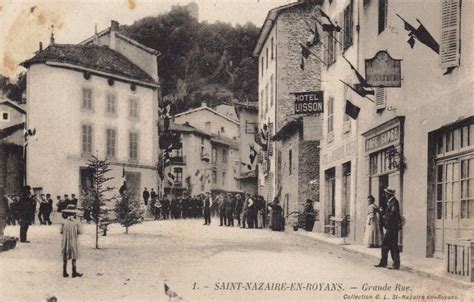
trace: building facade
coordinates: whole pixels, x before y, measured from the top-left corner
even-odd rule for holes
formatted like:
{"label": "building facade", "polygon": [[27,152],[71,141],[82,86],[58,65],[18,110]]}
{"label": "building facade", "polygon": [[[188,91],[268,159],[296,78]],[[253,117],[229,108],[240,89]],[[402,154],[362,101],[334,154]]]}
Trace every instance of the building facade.
{"label": "building facade", "polygon": [[[191,146],[187,147],[184,139],[183,148],[187,156],[194,156],[198,155],[199,159],[194,162],[198,163],[195,168],[189,168],[187,177],[190,177],[191,187],[200,189],[194,192],[210,192],[214,193],[225,192],[234,192],[239,191],[238,179],[236,179],[238,166],[240,166],[239,147],[238,141],[239,133],[239,122],[226,116],[203,104],[201,107],[197,108],[175,115],[174,118],[175,123],[192,127],[201,133],[207,135],[206,139],[202,136],[201,141],[194,140]],[[187,153],[194,152],[194,155]],[[195,152],[198,148],[199,152]]]}
{"label": "building facade", "polygon": [[[158,96],[159,90],[157,68],[157,52],[147,48],[130,39],[118,39],[118,23],[113,21],[110,28],[90,39],[93,42],[75,45],[55,44],[53,39],[47,49],[41,50],[32,58],[22,63],[27,69],[27,106],[29,127],[36,129],[38,139],[29,144],[27,156],[27,183],[31,186],[53,195],[74,194],[79,195],[82,189],[90,183],[90,176],[86,168],[87,162],[93,155],[101,159],[108,159],[112,169],[108,175],[115,178],[107,185],[118,188],[122,185],[122,172],[126,170],[126,178],[128,186],[139,192],[143,187],[154,188],[158,186],[157,168],[158,146],[158,135],[156,123],[158,118]],[[146,63],[135,64],[141,57]],[[101,39],[108,40],[108,44],[99,42]]]}
{"label": "building facade", "polygon": [[236,167],[237,177],[239,181],[238,185],[240,190],[254,195],[258,193],[258,171],[257,167],[258,155],[258,151],[260,147],[256,144],[255,137],[258,131],[258,104],[255,102],[249,102],[245,103],[239,103],[235,104],[235,111],[239,121],[239,151],[240,163]]}
{"label": "building facade", "polygon": [[[473,86],[473,50],[472,26],[473,2],[450,0],[409,3],[387,0],[379,1],[340,1],[325,2],[322,9],[343,28],[343,32],[324,37],[323,42],[328,49],[322,74],[325,105],[321,163],[321,199],[324,205],[325,223],[330,226],[331,217],[338,219],[346,218],[348,222],[347,233],[340,233],[356,243],[362,243],[367,212],[367,195],[373,195],[379,204],[384,203],[383,188],[388,186],[395,189],[406,223],[400,235],[399,241],[404,253],[421,257],[444,258],[447,240],[473,236],[474,224],[472,213],[472,183],[473,145],[472,134],[474,109],[472,100]],[[338,80],[351,84],[359,83],[355,73],[344,57],[371,83],[389,78],[373,78],[369,75],[375,69],[366,69],[369,60],[377,57],[386,63],[396,59],[401,59],[401,77],[394,76],[401,83],[393,87],[371,84],[374,95],[361,96]],[[345,115],[346,99],[361,109],[357,119],[353,120]],[[431,39],[419,30],[421,24],[430,33]],[[320,231],[333,232],[331,228],[321,227]],[[411,25],[414,29],[408,37]]]}
{"label": "building facade", "polygon": [[[319,14],[316,8],[320,5],[322,1],[298,1],[298,2],[286,5],[270,10],[262,27],[254,52],[254,56],[258,57],[259,65],[259,113],[258,117],[259,129],[267,138],[268,146],[262,148],[262,162],[259,166],[259,192],[266,200],[271,201],[276,197],[285,198],[277,194],[283,190],[278,185],[294,186],[295,183],[283,181],[277,177],[284,174],[279,170],[277,157],[278,151],[286,147],[279,141],[274,142],[271,138],[286,125],[297,119],[300,115],[295,114],[295,93],[317,91],[321,91],[320,73],[321,67],[319,61],[320,46],[311,47],[312,54],[307,58],[302,58],[302,47],[311,37]],[[297,152],[293,160],[299,161]],[[314,166],[315,171],[320,167]],[[302,185],[310,186],[307,183]]]}
{"label": "building facade", "polygon": [[[351,69],[346,59],[358,69],[357,58],[358,52],[356,24],[353,20],[357,15],[353,0],[332,2],[325,1],[321,9],[336,23],[344,29],[339,32],[323,32],[321,40],[324,60],[322,71],[322,83],[324,94],[324,110],[323,137],[321,144],[320,198],[324,206],[320,212],[320,231],[336,235],[347,237],[355,235],[351,231],[351,222],[356,214],[354,203],[356,199],[356,184],[358,123],[345,113],[345,104],[347,99],[351,100],[357,96],[339,80],[352,84],[356,79],[355,73]],[[322,22],[328,23],[323,18]]]}

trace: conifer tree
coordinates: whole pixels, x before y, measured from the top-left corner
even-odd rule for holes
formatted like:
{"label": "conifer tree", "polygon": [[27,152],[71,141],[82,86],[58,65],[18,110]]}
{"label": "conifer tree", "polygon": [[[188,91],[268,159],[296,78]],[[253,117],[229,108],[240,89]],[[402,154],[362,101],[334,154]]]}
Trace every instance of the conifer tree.
{"label": "conifer tree", "polygon": [[129,190],[125,190],[121,196],[117,198],[115,206],[115,210],[117,217],[117,221],[126,229],[125,233],[128,234],[128,228],[143,221],[144,210],[140,203],[140,201],[133,192]]}
{"label": "conifer tree", "polygon": [[83,194],[81,197],[81,203],[83,207],[89,209],[96,228],[96,234],[95,246],[97,250],[99,246],[98,238],[100,225],[104,223],[107,217],[104,213],[104,209],[107,203],[112,200],[111,194],[110,192],[115,189],[106,185],[106,183],[113,179],[113,177],[107,177],[107,174],[110,170],[108,160],[101,160],[95,156],[91,156],[93,157],[87,161],[87,167],[91,180],[91,185],[83,189]]}

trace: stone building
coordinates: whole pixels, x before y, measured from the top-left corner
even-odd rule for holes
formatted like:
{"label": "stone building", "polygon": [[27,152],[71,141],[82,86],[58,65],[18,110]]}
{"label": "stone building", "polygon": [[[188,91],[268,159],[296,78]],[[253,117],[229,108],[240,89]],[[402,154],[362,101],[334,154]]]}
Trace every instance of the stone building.
{"label": "stone building", "polygon": [[[272,138],[274,141],[279,142],[279,148],[276,155],[277,161],[277,187],[281,189],[281,204],[286,214],[297,212],[303,212],[307,199],[311,199],[314,203],[315,209],[319,211],[319,189],[317,183],[319,176],[319,141],[305,141],[303,135],[303,119],[299,118],[285,124]],[[290,217],[289,222],[296,219],[296,215]]]}
{"label": "stone building", "polygon": [[[262,162],[259,166],[259,194],[264,196],[266,200],[271,201],[281,191],[278,185],[296,186],[295,182],[283,182],[278,179],[278,175],[282,174],[278,169],[277,157],[278,151],[286,147],[279,141],[273,142],[271,138],[289,123],[293,123],[300,115],[295,114],[295,108],[294,93],[317,91],[321,91],[320,73],[321,67],[319,61],[321,49],[317,46],[310,48],[313,54],[304,60],[302,56],[302,47],[312,36],[311,31],[315,29],[316,20],[319,16],[317,8],[323,1],[298,1],[298,2],[278,7],[270,10],[263,25],[253,55],[259,59],[259,113],[258,120],[260,132],[265,127],[268,131],[268,147],[262,149]],[[295,148],[294,160],[299,162],[298,153]],[[317,170],[318,166],[310,167]]]}
{"label": "stone building", "polygon": [[143,187],[157,187],[158,131],[156,124],[158,117],[158,101],[159,89],[157,67],[158,52],[118,33],[118,23],[112,20],[111,27],[93,36],[80,44],[55,44],[53,37],[48,48],[41,49],[30,59],[21,64],[28,69],[26,94],[27,98],[28,124],[30,128],[35,128],[38,139],[28,145],[27,160],[27,183],[31,186],[53,195],[74,194],[79,195],[82,187],[90,185],[90,176],[86,167],[87,161],[93,155],[110,161],[112,170],[108,175],[115,178],[107,185],[118,188],[121,184],[123,170],[126,170],[127,185],[140,193]]}

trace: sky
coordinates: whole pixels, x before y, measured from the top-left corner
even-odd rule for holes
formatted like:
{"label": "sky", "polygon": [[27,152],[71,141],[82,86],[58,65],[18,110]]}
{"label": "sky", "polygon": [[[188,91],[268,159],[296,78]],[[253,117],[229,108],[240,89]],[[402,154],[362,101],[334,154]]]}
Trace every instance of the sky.
{"label": "sky", "polygon": [[146,16],[152,16],[169,11],[172,5],[185,5],[192,1],[198,4],[200,21],[207,21],[211,23],[216,21],[229,22],[233,24],[243,24],[251,22],[258,26],[262,25],[268,12],[271,8],[290,3],[296,0],[154,0],[24,0],[0,0],[0,74],[15,78],[22,68],[18,68],[18,64],[29,58],[38,50],[40,40],[45,48],[49,43],[51,32],[51,25],[54,25],[54,34],[56,43],[78,43],[94,34],[96,24],[99,32],[110,25],[110,20],[115,20],[123,24],[131,24],[135,21]]}

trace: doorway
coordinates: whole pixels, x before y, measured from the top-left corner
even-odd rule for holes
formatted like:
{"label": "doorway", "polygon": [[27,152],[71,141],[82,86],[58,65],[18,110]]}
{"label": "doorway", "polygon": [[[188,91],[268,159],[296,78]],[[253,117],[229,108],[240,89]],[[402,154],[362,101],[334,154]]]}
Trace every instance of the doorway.
{"label": "doorway", "polygon": [[[326,211],[325,224],[330,226],[331,222],[331,217],[335,217],[335,168],[332,168],[325,171],[326,193]],[[335,234],[335,230],[336,229],[332,228],[328,230],[328,231],[334,235]]]}

